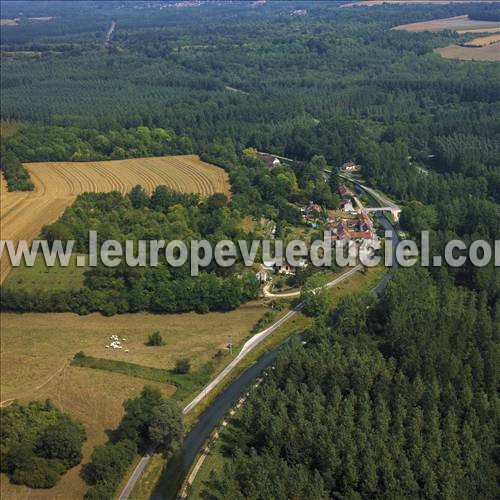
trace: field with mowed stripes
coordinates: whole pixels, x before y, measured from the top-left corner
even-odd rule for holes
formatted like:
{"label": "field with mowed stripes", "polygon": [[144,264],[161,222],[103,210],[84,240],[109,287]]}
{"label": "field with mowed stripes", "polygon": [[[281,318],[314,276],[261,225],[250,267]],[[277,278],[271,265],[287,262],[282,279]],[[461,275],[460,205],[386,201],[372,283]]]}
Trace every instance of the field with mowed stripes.
{"label": "field with mowed stripes", "polygon": [[[92,162],[58,162],[30,163],[25,165],[28,170],[35,185],[34,192],[7,192],[5,181],[1,180],[0,226],[1,238],[5,240],[32,240],[38,236],[43,225],[54,222],[74,200],[78,194],[85,192],[103,192],[118,191],[125,193],[138,184],[142,185],[146,191],[150,192],[159,185],[164,185],[181,192],[191,192],[206,196],[218,192],[230,195],[230,188],[227,173],[222,169],[202,161],[195,155],[174,156]],[[7,257],[3,254],[0,269],[0,283],[4,280],[11,268]]]}

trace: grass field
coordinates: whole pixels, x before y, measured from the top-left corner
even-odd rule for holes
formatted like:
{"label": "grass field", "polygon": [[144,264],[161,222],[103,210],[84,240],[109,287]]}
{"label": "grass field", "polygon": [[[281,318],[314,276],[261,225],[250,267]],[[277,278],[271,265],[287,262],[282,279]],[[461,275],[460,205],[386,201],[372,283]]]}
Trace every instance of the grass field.
{"label": "grass field", "polygon": [[[59,483],[53,488],[46,490],[35,490],[12,484],[4,474],[0,475],[0,497],[7,500],[28,499],[51,499],[70,500],[82,498],[87,486],[80,476],[83,464],[88,463],[91,452],[96,445],[105,443],[108,438],[106,431],[116,428],[123,414],[122,402],[139,394],[146,382],[122,375],[68,366],[61,370],[45,385],[39,389],[34,397],[40,400],[50,399],[62,410],[69,413],[84,424],[87,435],[87,440],[84,444],[83,453],[84,457],[82,464],[72,469],[62,477]],[[165,396],[171,395],[173,391],[172,387],[152,382],[147,382],[151,385],[159,388]],[[20,402],[27,402],[33,399],[30,395],[19,398]]]}
{"label": "grass field", "polygon": [[454,44],[441,48],[435,49],[435,52],[447,59],[455,59],[469,61],[483,61],[496,62],[500,61],[500,43],[494,43],[489,45],[478,47],[466,47]]}
{"label": "grass field", "polygon": [[[223,169],[203,162],[196,155],[186,155],[97,162],[81,162],[36,163],[26,164],[35,185],[35,192],[7,192],[3,180],[1,185],[0,228],[2,239],[13,240],[32,240],[38,236],[43,225],[54,222],[74,200],[77,195],[83,192],[106,192],[115,191],[126,192],[139,183],[150,193],[157,185],[165,185],[182,192],[195,192],[204,196],[219,192],[229,194],[229,185],[227,173]],[[0,266],[0,283],[4,280],[10,269],[8,259],[3,257]]]}
{"label": "grass field", "polygon": [[[84,317],[69,313],[34,313],[24,314],[2,313],[1,350],[2,354],[1,381],[2,401],[22,395],[36,396],[35,388],[71,359],[77,351],[83,351],[90,356],[130,362],[145,366],[170,369],[178,358],[185,357],[190,359],[193,371],[212,360],[218,350],[227,351],[226,344],[231,341],[237,346],[243,342],[254,325],[267,309],[259,303],[250,303],[232,312],[201,315],[194,313],[171,315],[128,314],[105,317],[95,313]],[[110,337],[114,334],[127,339],[123,343],[130,352],[126,353],[122,350],[106,349]],[[166,342],[164,346],[152,347],[146,345],[149,334],[158,330]]]}
{"label": "grass field", "polygon": [[[107,440],[106,431],[116,427],[122,415],[122,401],[139,393],[145,383],[161,387],[165,395],[174,396],[175,387],[121,374],[69,365],[75,353],[82,350],[87,354],[102,358],[127,361],[151,367],[172,368],[177,358],[189,357],[194,371],[211,361],[219,349],[227,352],[226,345],[229,340],[239,346],[249,334],[250,330],[267,309],[263,306],[254,302],[230,313],[211,313],[203,316],[193,313],[167,316],[142,314],[129,314],[106,318],[96,314],[83,317],[72,314],[1,314],[1,399],[4,406],[13,398],[26,402],[35,399],[52,399],[56,405],[84,423],[88,436],[84,452],[84,463],[88,460],[92,447]],[[29,498],[81,498],[86,487],[79,475],[81,471],[81,465],[69,472],[54,489],[46,490],[31,490],[10,484],[6,477],[1,478],[0,497],[8,499]],[[130,353],[104,348],[113,333],[128,340],[124,342]],[[150,347],[145,345],[149,334],[159,330],[166,343],[165,347]],[[226,363],[228,354],[219,358],[219,363]],[[74,492],[74,497],[68,496],[68,492]],[[220,369],[216,362],[213,369]]]}
{"label": "grass field", "polygon": [[413,32],[430,31],[439,31],[447,29],[457,31],[462,34],[470,31],[477,32],[480,30],[485,30],[500,29],[500,25],[498,22],[473,20],[469,19],[467,15],[463,15],[453,17],[433,20],[400,25],[391,29]]}
{"label": "grass field", "polygon": [[76,261],[78,254],[72,254],[68,267],[61,267],[57,260],[55,266],[49,268],[40,257],[31,268],[23,263],[9,274],[3,285],[3,289],[16,290],[43,291],[72,291],[80,289],[84,283],[84,273],[86,268],[76,266]]}

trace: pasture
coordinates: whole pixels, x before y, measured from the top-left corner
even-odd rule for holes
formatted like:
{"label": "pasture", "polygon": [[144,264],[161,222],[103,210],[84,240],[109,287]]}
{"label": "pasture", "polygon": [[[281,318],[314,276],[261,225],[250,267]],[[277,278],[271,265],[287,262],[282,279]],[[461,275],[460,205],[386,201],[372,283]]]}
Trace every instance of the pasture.
{"label": "pasture", "polygon": [[35,262],[34,266],[28,267],[23,263],[8,275],[3,286],[4,289],[15,290],[42,291],[73,291],[82,288],[84,284],[84,273],[87,268],[83,267],[77,267],[76,262],[78,254],[72,254],[68,267],[62,267],[57,260],[53,267],[48,267],[45,263],[42,258],[38,258]]}
{"label": "pasture", "polygon": [[[196,155],[159,157],[93,162],[60,162],[30,163],[26,165],[35,186],[34,192],[7,192],[5,182],[1,184],[0,225],[2,239],[18,241],[23,240],[31,241],[38,236],[43,225],[53,223],[74,200],[78,194],[85,192],[103,192],[118,191],[125,193],[138,184],[142,185],[146,191],[151,192],[157,185],[166,185],[175,190],[182,192],[195,192],[205,197],[218,191],[230,195],[228,176],[223,169],[201,161]],[[3,257],[0,266],[0,283],[4,280],[11,268],[8,259]]]}
{"label": "pasture", "polygon": [[472,20],[466,15],[461,15],[448,18],[438,19],[422,22],[411,23],[397,26],[391,29],[398,30],[402,30],[410,32],[434,31],[451,30],[456,31],[461,34],[466,33],[470,31],[477,32],[486,30],[491,32],[491,30],[500,30],[500,23],[492,21]]}
{"label": "pasture", "polygon": [[[193,371],[212,360],[218,350],[227,351],[226,346],[229,341],[237,346],[243,342],[252,327],[266,311],[266,307],[257,303],[249,303],[234,311],[223,313],[211,313],[204,315],[193,313],[166,315],[138,314],[126,314],[106,317],[96,314],[81,316],[70,313],[30,313],[24,314],[2,313],[1,345],[2,357],[1,375],[2,400],[23,396],[36,397],[35,388],[71,359],[76,352],[83,351],[90,356],[125,361],[146,366],[169,369],[174,367],[176,359],[184,357],[190,359]],[[128,339],[122,343],[130,352],[106,348],[112,335]],[[155,331],[159,331],[165,342],[164,346],[153,347],[146,345],[149,335]]]}
{"label": "pasture", "polygon": [[[267,309],[263,306],[254,302],[229,313],[211,313],[202,316],[194,313],[164,316],[160,315],[138,314],[119,315],[108,318],[95,314],[83,317],[72,314],[2,314],[1,349],[2,354],[1,373],[1,404],[8,404],[13,397],[25,402],[35,399],[43,400],[49,398],[60,408],[83,422],[89,438],[84,446],[84,463],[88,462],[93,447],[107,440],[106,430],[115,429],[123,414],[122,403],[125,399],[136,396],[146,383],[161,388],[165,395],[174,395],[175,388],[167,384],[161,384],[112,372],[78,367],[69,364],[75,353],[81,351],[93,356],[127,361],[153,367],[172,368],[177,358],[188,357],[194,370],[211,360],[219,350],[227,351],[226,347],[228,340],[239,346],[248,335],[249,331]],[[28,498],[67,498],[70,491],[79,499],[87,488],[80,476],[82,465],[69,471],[54,488],[47,490],[32,490],[10,484],[6,476],[1,476],[0,497],[9,499]],[[124,344],[131,352],[104,348],[113,333],[127,339]],[[153,331],[160,331],[166,346],[152,347],[144,345]],[[222,364],[228,361],[226,355],[218,358]]]}

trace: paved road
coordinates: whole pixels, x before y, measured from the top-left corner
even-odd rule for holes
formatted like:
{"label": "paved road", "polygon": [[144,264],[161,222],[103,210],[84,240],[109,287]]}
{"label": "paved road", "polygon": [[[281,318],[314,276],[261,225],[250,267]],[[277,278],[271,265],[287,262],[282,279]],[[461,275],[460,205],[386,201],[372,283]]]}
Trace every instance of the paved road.
{"label": "paved road", "polygon": [[[264,369],[271,364],[279,351],[280,345],[264,355],[226,388],[205,411],[196,424],[186,437],[179,451],[170,461],[159,482],[152,496],[153,500],[175,497],[189,468],[217,423],[231,407],[236,398],[260,373]],[[302,309],[303,304],[299,303],[296,307],[268,328],[257,334],[247,341],[240,352],[226,368],[191,401],[183,410],[184,415],[190,412],[208,393],[212,391],[245,356],[280,326]],[[134,487],[137,480],[149,461],[156,447],[151,447],[137,465],[120,495],[118,500],[127,500]],[[394,226],[383,214],[379,214],[378,219],[382,226],[387,230],[392,230],[392,238],[394,246],[394,251],[399,240]],[[386,273],[374,290],[378,295],[384,291],[393,273]],[[358,265],[324,286],[331,287],[345,279],[358,270]],[[397,259],[393,258],[393,269],[398,266]],[[363,189],[367,190],[366,186],[359,184]]]}
{"label": "paved road", "polygon": [[[183,414],[187,414],[220,383],[224,380],[229,373],[238,365],[245,356],[283,324],[299,312],[303,306],[302,301],[286,314],[269,327],[261,332],[251,337],[243,346],[241,350],[235,358],[225,367],[223,371],[212,380],[183,410]],[[363,266],[359,264],[323,286],[322,288],[329,288],[336,285],[349,277],[356,272],[360,270]],[[301,292],[293,292],[298,294]]]}
{"label": "paved road", "polygon": [[[282,293],[276,294],[268,291],[272,283],[269,283],[264,286],[263,291],[264,296],[268,298],[285,298],[296,297],[300,296],[301,291],[289,292]],[[329,288],[339,283],[357,271],[361,270],[363,266],[359,263],[358,265],[321,287],[318,287],[318,289],[323,288]]]}
{"label": "paved road", "polygon": [[[243,346],[241,350],[235,358],[206,386],[202,390],[189,404],[184,407],[183,414],[187,414],[195,407],[217,386],[225,379],[228,375],[242,360],[247,355],[258,345],[282,325],[298,313],[303,307],[302,301],[269,327],[251,337]],[[149,462],[157,446],[151,446],[136,466],[119,496],[119,500],[127,500],[131,493],[139,477]],[[340,283],[362,268],[361,264],[358,265],[329,282],[320,288],[330,288]],[[298,295],[301,292],[293,292]]]}
{"label": "paved road", "polygon": [[378,192],[371,188],[367,186],[363,183],[347,174],[339,174],[339,177],[352,182],[359,186],[376,200],[382,206],[386,206],[394,210],[402,210],[399,206],[383,194]]}
{"label": "paved road", "polygon": [[152,445],[142,457],[129,478],[125,486],[119,496],[119,500],[124,500],[128,499],[135,485],[141,474],[149,462],[152,456],[157,449],[157,445]]}

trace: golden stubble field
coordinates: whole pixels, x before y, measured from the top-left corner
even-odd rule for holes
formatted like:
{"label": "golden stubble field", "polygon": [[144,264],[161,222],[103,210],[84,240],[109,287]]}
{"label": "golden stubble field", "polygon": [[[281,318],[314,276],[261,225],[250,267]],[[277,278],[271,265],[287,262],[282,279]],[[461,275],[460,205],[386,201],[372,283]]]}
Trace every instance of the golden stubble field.
{"label": "golden stubble field", "polygon": [[[426,5],[424,4],[442,5],[468,3],[472,2],[470,0],[361,0],[341,5],[341,7],[365,7],[385,5],[398,5],[417,4]],[[473,0],[476,3],[493,3],[498,0]]]}
{"label": "golden stubble field", "polygon": [[435,49],[435,52],[448,59],[455,59],[467,61],[479,61],[500,62],[500,43],[496,43],[478,47],[466,47],[453,44],[449,46]]}
{"label": "golden stubble field", "polygon": [[455,31],[459,34],[474,33],[492,33],[482,37],[478,37],[462,45],[452,44],[448,46],[435,49],[435,52],[445,58],[472,61],[489,61],[491,62],[500,61],[500,23],[492,21],[479,21],[469,19],[467,15],[453,17],[413,23],[397,26],[391,29],[412,32],[432,31],[435,32],[447,29]]}
{"label": "golden stubble field", "polygon": [[[0,497],[7,499],[81,499],[87,487],[80,476],[83,464],[88,463],[93,447],[107,441],[106,431],[116,428],[123,414],[122,404],[125,399],[135,397],[147,383],[159,387],[166,396],[174,394],[174,387],[114,373],[71,366],[69,362],[76,352],[83,350],[86,354],[171,369],[177,358],[189,358],[194,369],[211,360],[219,349],[225,350],[228,342],[240,345],[248,335],[249,331],[268,308],[258,303],[250,303],[232,312],[201,315],[193,313],[171,315],[127,314],[107,318],[97,314],[83,316],[67,313],[43,314],[37,313],[23,314],[5,313],[1,315],[1,401],[6,406],[13,397],[23,403],[50,398],[60,409],[69,413],[84,424],[88,438],[84,446],[84,458],[82,464],[70,470],[55,487],[48,490],[35,490],[11,484],[6,476],[0,475]],[[129,353],[104,348],[112,334],[128,339],[124,343]],[[166,346],[150,347],[145,345],[149,334],[158,330],[166,342]]]}
{"label": "golden stubble field", "polygon": [[[2,240],[26,240],[31,241],[39,235],[43,225],[54,222],[74,200],[78,194],[85,192],[103,192],[118,191],[125,193],[139,183],[149,192],[159,185],[166,185],[180,192],[193,192],[205,196],[218,192],[230,194],[228,175],[223,169],[202,161],[195,155],[184,155],[95,162],[60,162],[30,163],[25,165],[28,170],[35,185],[34,192],[7,192],[3,177],[1,183],[0,206],[0,231]],[[0,283],[4,280],[11,268],[5,255],[0,262]]]}
{"label": "golden stubble field", "polygon": [[490,32],[500,30],[500,23],[493,21],[472,20],[466,15],[461,15],[452,17],[412,23],[397,26],[391,29],[398,30],[402,30],[411,32],[432,31],[441,31],[446,29],[456,31],[460,34],[471,32],[487,31]]}

